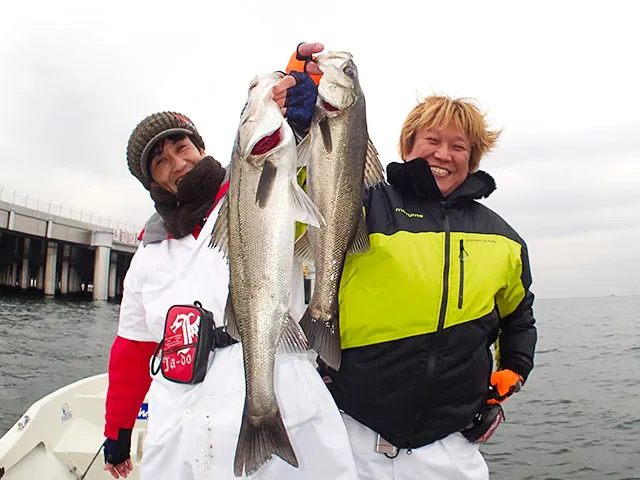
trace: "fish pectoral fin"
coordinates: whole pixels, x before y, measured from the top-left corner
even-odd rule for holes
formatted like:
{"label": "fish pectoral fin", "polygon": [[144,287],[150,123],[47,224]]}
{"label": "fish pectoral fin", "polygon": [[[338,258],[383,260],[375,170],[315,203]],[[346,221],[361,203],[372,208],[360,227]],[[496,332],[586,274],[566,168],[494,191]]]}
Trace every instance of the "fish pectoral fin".
{"label": "fish pectoral fin", "polygon": [[330,154],[332,151],[332,144],[331,129],[329,125],[329,122],[327,118],[324,118],[318,123],[325,152]]}
{"label": "fish pectoral fin", "polygon": [[347,253],[353,254],[364,253],[368,251],[370,247],[370,242],[367,228],[364,213],[360,216],[360,220],[353,240]]}
{"label": "fish pectoral fin", "polygon": [[303,331],[298,322],[295,321],[289,312],[287,312],[284,322],[283,330],[282,330],[278,346],[278,351],[281,353],[305,353],[308,349],[308,344],[306,336]]}
{"label": "fish pectoral fin", "polygon": [[224,258],[228,259],[228,241],[229,237],[228,232],[228,194],[227,192],[220,201],[222,202],[219,210],[218,215],[211,234],[211,238],[208,247],[213,248],[217,247],[223,254]]}
{"label": "fish pectoral fin", "polygon": [[227,333],[233,338],[240,343],[240,336],[236,321],[235,312],[233,306],[231,294],[229,291],[225,308],[224,315],[224,324],[226,328]]}
{"label": "fish pectoral fin", "polygon": [[294,247],[294,258],[295,258],[302,263],[308,265],[314,265],[314,257],[312,248],[309,239],[308,234],[308,230],[305,230],[295,242]]}
{"label": "fish pectoral fin", "polygon": [[371,187],[376,185],[385,181],[384,174],[384,169],[380,161],[378,152],[369,138],[367,145],[364,173],[364,183],[366,187]]}
{"label": "fish pectoral fin", "polygon": [[269,159],[264,162],[256,193],[256,203],[260,208],[264,208],[267,204],[277,175],[277,168]]}
{"label": "fish pectoral fin", "polygon": [[296,178],[293,178],[291,182],[291,206],[294,212],[294,220],[316,227],[326,226],[326,222],[317,207],[298,183]]}
{"label": "fish pectoral fin", "polygon": [[311,157],[311,145],[310,136],[308,133],[297,146],[297,166],[302,167],[308,165]]}

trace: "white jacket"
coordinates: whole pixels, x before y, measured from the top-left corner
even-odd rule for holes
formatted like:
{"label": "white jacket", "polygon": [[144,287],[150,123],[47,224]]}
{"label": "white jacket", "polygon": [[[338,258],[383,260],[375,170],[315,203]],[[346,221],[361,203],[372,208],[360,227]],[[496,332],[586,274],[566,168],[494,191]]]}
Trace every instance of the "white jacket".
{"label": "white jacket", "polygon": [[[241,344],[215,350],[209,357],[210,366],[204,381],[196,385],[181,385],[166,380],[160,373],[153,378],[149,394],[149,419],[141,470],[141,480],[171,479],[176,480],[234,480],[233,464],[244,402],[245,388]],[[218,250],[209,248],[209,239],[217,214],[218,206],[212,213],[197,239],[190,235],[180,239],[169,239],[139,247],[132,261],[124,282],[124,293],[121,305],[118,335],[131,340],[159,342],[162,338],[166,313],[173,304],[191,304],[198,299],[204,308],[212,312],[217,326],[221,325],[228,292],[228,265]],[[314,367],[304,354],[278,356],[275,371],[275,388],[284,422],[299,463],[296,469],[275,456],[249,478],[261,480],[314,479],[352,480],[357,478],[347,433],[338,409]],[[298,320],[304,311],[303,279],[300,265],[296,264],[292,283],[291,312]]]}

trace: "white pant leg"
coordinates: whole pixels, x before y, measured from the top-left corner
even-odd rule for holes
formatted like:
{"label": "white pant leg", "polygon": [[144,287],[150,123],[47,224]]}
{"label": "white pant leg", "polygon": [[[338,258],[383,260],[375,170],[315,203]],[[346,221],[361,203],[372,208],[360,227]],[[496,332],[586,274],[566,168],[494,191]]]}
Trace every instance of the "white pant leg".
{"label": "white pant leg", "polygon": [[[233,465],[244,403],[245,388],[241,346],[237,344],[227,348],[219,349],[203,383],[192,387],[174,384],[156,376],[150,389],[148,434],[141,469],[141,480],[168,478],[175,480],[235,480]],[[274,457],[249,478],[255,480],[321,479],[356,480],[355,466],[346,430],[336,406],[318,374],[304,355],[278,356],[275,373],[276,392],[286,428],[299,463],[299,468],[292,467],[278,457]]]}
{"label": "white pant leg", "polygon": [[356,465],[359,480],[393,480],[394,465],[392,459],[390,459],[383,454],[375,451],[377,436],[375,432],[343,412],[342,417],[347,430]]}
{"label": "white pant leg", "polygon": [[380,453],[375,452],[377,434],[372,430],[358,422],[347,414],[343,414],[343,419],[347,428],[360,480],[416,480],[420,479],[437,480],[489,480],[489,475],[487,466],[480,452],[477,444],[470,443],[460,433],[455,433],[431,444],[412,450],[411,456],[407,454],[407,450],[401,449],[397,457],[391,459]]}
{"label": "white pant leg", "polygon": [[[251,478],[263,480],[357,480],[356,468],[344,422],[334,401],[321,378],[310,361],[303,355],[295,355],[284,359],[297,373],[298,380],[295,385],[289,385],[276,391],[284,421],[300,467],[294,468],[277,457],[273,458]],[[283,386],[291,381],[278,377],[291,374],[283,368],[276,375],[276,384]],[[299,415],[303,404],[314,405],[314,416]]]}

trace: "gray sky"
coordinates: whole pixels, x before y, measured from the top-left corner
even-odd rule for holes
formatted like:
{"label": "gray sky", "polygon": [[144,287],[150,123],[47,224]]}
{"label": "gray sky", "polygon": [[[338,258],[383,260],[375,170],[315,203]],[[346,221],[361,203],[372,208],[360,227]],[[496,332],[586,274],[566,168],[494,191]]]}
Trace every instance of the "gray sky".
{"label": "gray sky", "polygon": [[0,34],[0,184],[5,189],[142,225],[153,210],[150,197],[126,169],[125,148],[130,132],[144,116],[159,110],[175,110],[192,117],[205,139],[208,153],[227,164],[249,81],[257,74],[283,68],[299,41],[322,41],[328,49],[350,51],[354,55],[367,101],[370,134],[385,163],[398,160],[397,141],[402,122],[418,99],[433,92],[477,98],[493,126],[505,129],[497,148],[480,166],[495,177],[499,189],[485,203],[505,218],[528,241],[536,294],[541,297],[640,294],[640,119],[637,8],[632,2],[537,2],[526,7],[518,2],[432,2],[399,0],[378,4],[356,1],[232,2],[115,0],[98,6],[97,1],[26,1],[3,4]]}

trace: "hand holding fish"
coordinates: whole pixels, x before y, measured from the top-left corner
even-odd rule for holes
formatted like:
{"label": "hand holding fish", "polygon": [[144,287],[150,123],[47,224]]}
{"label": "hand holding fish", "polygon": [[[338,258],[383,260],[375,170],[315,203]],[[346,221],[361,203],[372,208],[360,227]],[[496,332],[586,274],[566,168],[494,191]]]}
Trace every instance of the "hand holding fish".
{"label": "hand holding fish", "polygon": [[307,134],[310,124],[317,97],[317,85],[321,76],[321,72],[315,61],[314,53],[322,52],[324,46],[319,43],[301,43],[291,57],[287,69],[288,74],[284,76],[273,89],[273,99],[276,103],[299,139]]}
{"label": "hand holding fish", "polygon": [[[322,73],[317,64],[313,55],[321,52],[324,48],[323,43],[302,43],[297,48],[295,56],[296,60],[300,63],[299,68],[295,68],[290,60],[289,65],[287,69],[289,72],[293,70],[300,71],[304,71],[310,75],[321,75]],[[288,73],[273,89],[274,101],[284,110],[287,94],[287,90],[297,84],[296,78]]]}

